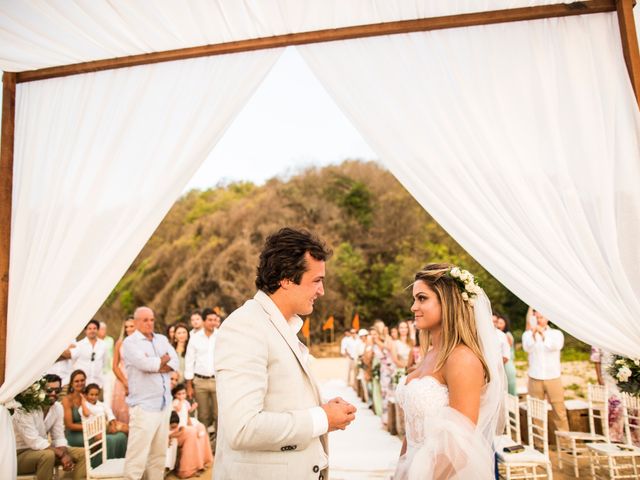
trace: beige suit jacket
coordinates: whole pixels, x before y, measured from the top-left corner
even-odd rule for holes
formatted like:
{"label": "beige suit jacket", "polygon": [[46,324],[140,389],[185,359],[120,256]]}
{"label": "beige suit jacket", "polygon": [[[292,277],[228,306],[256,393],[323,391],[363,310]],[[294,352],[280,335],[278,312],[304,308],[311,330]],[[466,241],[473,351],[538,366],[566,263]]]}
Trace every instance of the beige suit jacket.
{"label": "beige suit jacket", "polygon": [[328,479],[326,465],[328,456],[327,435],[312,438],[313,422],[309,409],[321,405],[319,390],[302,356],[297,337],[273,301],[263,292],[259,291],[254,297],[230,315],[224,322],[217,335],[215,354],[215,363],[219,419],[214,474],[214,480],[274,479],[282,480]]}

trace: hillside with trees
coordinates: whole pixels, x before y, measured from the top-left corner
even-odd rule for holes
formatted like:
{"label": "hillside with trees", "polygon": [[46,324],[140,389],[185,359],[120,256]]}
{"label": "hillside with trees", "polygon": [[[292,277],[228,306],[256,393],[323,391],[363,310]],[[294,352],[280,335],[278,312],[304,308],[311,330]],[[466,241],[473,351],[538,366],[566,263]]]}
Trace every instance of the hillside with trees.
{"label": "hillside with trees", "polygon": [[274,178],[261,187],[250,183],[234,183],[203,191],[191,191],[178,200],[98,312],[96,317],[117,325],[139,305],[148,305],[155,310],[159,326],[187,319],[189,312],[198,308],[219,306],[227,315],[255,293],[254,278],[259,252],[267,235],[283,226],[302,227],[314,231],[329,244],[334,253],[328,262],[324,298],[317,302],[311,321],[312,336],[318,335],[323,320],[334,314],[337,330],[349,325],[355,312],[359,313],[362,325],[367,326],[378,317],[391,324],[410,316],[411,294],[407,288],[415,271],[428,262],[452,262],[475,273],[491,299],[495,310],[505,313],[521,326],[526,306],[496,280],[456,243],[408,193],[388,171],[371,162],[346,161],[340,165],[306,170],[288,179]]}

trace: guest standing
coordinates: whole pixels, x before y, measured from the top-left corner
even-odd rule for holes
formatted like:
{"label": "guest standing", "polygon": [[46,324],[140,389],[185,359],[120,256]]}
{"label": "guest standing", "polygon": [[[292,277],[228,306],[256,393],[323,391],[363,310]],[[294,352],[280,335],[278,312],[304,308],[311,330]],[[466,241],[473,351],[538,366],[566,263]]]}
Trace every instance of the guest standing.
{"label": "guest standing", "polygon": [[391,357],[397,369],[406,369],[408,365],[409,360],[414,344],[410,337],[409,324],[405,321],[401,321],[398,325],[397,329],[398,333],[398,339],[394,340],[391,345]]}
{"label": "guest standing", "polygon": [[112,410],[117,420],[123,423],[129,424],[129,408],[126,402],[126,397],[128,394],[128,382],[121,351],[123,340],[135,331],[135,326],[132,315],[125,320],[123,325],[123,329],[120,337],[114,347],[113,366],[113,370],[116,380],[114,387],[112,403]]}
{"label": "guest standing", "polygon": [[73,370],[82,370],[86,375],[87,383],[96,383],[102,388],[104,384],[104,378],[103,371],[107,357],[106,346],[104,341],[98,338],[99,322],[93,318],[86,326],[84,332],[86,337],[77,343],[75,348],[71,350],[71,358],[73,362]]}
{"label": "guest standing", "polygon": [[[180,382],[184,381],[185,365],[187,348],[193,334],[189,332],[187,325],[183,323],[176,323],[174,333],[174,338],[171,344],[177,353],[179,364],[178,373]],[[196,334],[202,332],[202,329],[196,331]]]}
{"label": "guest standing", "polygon": [[170,383],[169,372],[178,369],[178,359],[175,351],[164,335],[154,333],[155,315],[149,307],[138,307],[134,314],[135,331],[123,341],[122,352],[127,374],[129,389],[127,400],[130,410],[129,439],[125,463],[125,479],[130,480],[140,480],[145,473],[147,480],[163,480],[171,405]]}
{"label": "guest standing", "polygon": [[535,312],[537,325],[524,332],[522,342],[523,349],[529,354],[528,389],[531,396],[542,400],[547,396],[552,407],[552,414],[556,430],[569,430],[567,415],[564,400],[564,391],[561,379],[561,371],[560,354],[564,344],[564,337],[562,331],[548,327],[548,319],[538,311]]}
{"label": "guest standing", "polygon": [[509,360],[504,366],[506,375],[507,375],[508,389],[509,394],[516,396],[517,394],[516,374],[515,361],[515,341],[511,332],[508,319],[502,315],[494,315],[494,323],[498,329],[505,333],[506,338],[508,342],[510,351]]}

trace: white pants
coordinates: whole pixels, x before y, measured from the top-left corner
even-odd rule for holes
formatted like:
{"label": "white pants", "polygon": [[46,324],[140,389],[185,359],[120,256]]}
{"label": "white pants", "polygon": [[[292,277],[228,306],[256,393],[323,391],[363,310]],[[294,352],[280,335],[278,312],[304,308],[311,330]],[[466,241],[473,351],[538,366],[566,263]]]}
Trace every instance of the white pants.
{"label": "white pants", "polygon": [[143,410],[139,405],[130,409],[129,435],[125,461],[125,480],[141,480],[145,474],[145,480],[163,480],[168,441],[169,422],[171,407],[167,406],[162,412],[151,412]]}

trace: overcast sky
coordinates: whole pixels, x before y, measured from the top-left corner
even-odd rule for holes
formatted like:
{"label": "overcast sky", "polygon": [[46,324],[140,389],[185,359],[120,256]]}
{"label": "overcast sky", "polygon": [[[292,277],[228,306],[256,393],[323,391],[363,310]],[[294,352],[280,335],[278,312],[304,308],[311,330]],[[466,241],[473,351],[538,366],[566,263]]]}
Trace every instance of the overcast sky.
{"label": "overcast sky", "polygon": [[288,48],[229,128],[214,150],[184,190],[212,187],[221,181],[249,180],[259,184],[277,175],[292,173],[306,166],[338,163],[347,158],[371,160],[377,158],[375,154],[321,86],[294,48]]}

